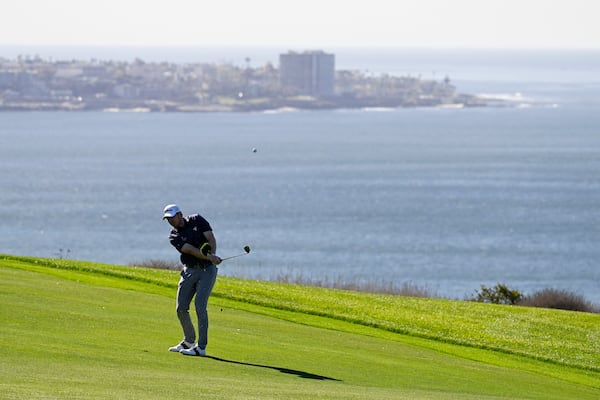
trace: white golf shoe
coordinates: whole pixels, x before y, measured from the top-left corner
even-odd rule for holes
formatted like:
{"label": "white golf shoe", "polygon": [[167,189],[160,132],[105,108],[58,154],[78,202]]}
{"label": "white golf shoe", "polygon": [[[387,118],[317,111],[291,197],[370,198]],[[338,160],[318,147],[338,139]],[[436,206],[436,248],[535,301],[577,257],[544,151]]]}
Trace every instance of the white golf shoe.
{"label": "white golf shoe", "polygon": [[192,347],[194,348],[184,349],[180,350],[180,353],[184,355],[195,356],[206,356],[206,351],[205,349],[201,349],[197,346]]}
{"label": "white golf shoe", "polygon": [[180,352],[181,350],[190,349],[196,347],[196,344],[187,342],[184,340],[177,345],[169,348],[169,351],[172,352]]}

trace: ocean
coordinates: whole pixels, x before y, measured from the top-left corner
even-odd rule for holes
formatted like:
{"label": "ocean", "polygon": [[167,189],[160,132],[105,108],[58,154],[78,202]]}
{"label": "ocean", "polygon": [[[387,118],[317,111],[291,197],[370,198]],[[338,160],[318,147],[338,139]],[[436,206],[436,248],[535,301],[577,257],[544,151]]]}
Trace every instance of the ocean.
{"label": "ocean", "polygon": [[250,255],[224,262],[219,274],[256,279],[303,278],[325,281],[417,285],[444,297],[461,299],[474,294],[480,287],[503,283],[529,294],[544,288],[566,289],[600,305],[600,116],[598,112],[600,87],[600,52],[445,51],[431,54],[424,50],[347,52],[336,55],[337,65],[381,73],[413,74],[436,79],[449,75],[460,92],[492,95],[512,100],[512,107],[461,109],[416,108],[246,113],[178,114],[75,112],[2,112],[0,120],[0,253],[77,259],[126,265],[153,259],[177,263],[178,256],[167,240],[169,225],[161,219],[164,204],[176,202],[186,214],[199,212],[210,221],[217,236],[220,256],[237,255],[245,244],[252,248]]}

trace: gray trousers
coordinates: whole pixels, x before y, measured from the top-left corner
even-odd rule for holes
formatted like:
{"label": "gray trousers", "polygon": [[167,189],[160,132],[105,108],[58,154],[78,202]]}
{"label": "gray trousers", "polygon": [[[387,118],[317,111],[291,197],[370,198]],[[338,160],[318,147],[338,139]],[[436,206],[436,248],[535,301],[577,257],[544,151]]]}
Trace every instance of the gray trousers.
{"label": "gray trousers", "polygon": [[189,308],[192,300],[195,294],[195,307],[198,320],[198,347],[202,349],[206,347],[208,339],[208,315],[207,308],[208,300],[216,280],[218,270],[215,265],[210,265],[204,269],[184,267],[181,273],[181,278],[178,285],[176,310],[178,318],[182,327],[185,341],[191,343],[195,343],[196,339],[196,333],[189,312]]}

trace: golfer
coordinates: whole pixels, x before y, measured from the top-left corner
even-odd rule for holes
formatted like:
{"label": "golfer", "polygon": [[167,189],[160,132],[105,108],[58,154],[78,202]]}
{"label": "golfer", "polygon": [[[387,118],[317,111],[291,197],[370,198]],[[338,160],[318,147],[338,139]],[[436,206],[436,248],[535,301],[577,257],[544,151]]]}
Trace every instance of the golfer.
{"label": "golfer", "polygon": [[[181,278],[178,285],[176,310],[183,332],[184,338],[178,345],[171,347],[169,351],[195,356],[205,356],[206,352],[208,328],[208,319],[207,304],[217,276],[217,266],[222,260],[216,255],[217,243],[210,224],[200,214],[195,214],[184,217],[178,206],[174,204],[168,204],[163,211],[163,216],[173,228],[170,233],[169,238],[170,243],[180,252],[180,260],[184,266],[181,272]],[[196,333],[189,312],[189,307],[195,295],[195,307],[198,320],[198,339],[196,344]],[[199,249],[207,242],[212,251],[204,255]]]}

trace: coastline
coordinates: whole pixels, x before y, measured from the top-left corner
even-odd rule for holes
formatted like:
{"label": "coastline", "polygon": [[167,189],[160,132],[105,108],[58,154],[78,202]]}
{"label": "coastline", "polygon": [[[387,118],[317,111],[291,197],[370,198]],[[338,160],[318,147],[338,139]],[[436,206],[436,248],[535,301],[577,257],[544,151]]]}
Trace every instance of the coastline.
{"label": "coastline", "polygon": [[87,104],[83,102],[62,102],[58,103],[48,102],[0,102],[0,112],[15,111],[19,112],[40,111],[52,111],[83,112],[88,111],[111,112],[149,113],[162,112],[197,113],[228,112],[262,112],[266,113],[348,109],[355,110],[386,110],[420,108],[460,109],[478,107],[511,107],[511,102],[502,99],[490,98],[481,98],[474,96],[469,96],[467,101],[459,102],[449,102],[427,101],[407,105],[371,102],[339,103],[317,99],[302,102],[294,101],[263,99],[253,103],[247,103],[239,102],[226,104],[222,103],[208,104],[203,105],[195,104],[149,101],[142,101],[138,103],[100,105],[96,104]]}
{"label": "coastline", "polygon": [[282,72],[271,64],[256,67],[206,63],[184,64],[147,62],[140,59],[129,62],[90,60],[55,61],[42,59],[38,56],[20,56],[11,60],[0,58],[0,111],[122,111],[145,112],[257,112],[282,109],[315,110],[340,109],[437,107],[451,108],[482,107],[490,105],[488,100],[470,94],[458,93],[449,76],[436,80],[410,76],[375,75],[367,71],[351,70],[332,70],[332,91],[322,93],[314,87],[316,81],[305,87],[307,82],[289,84],[282,79]]}

